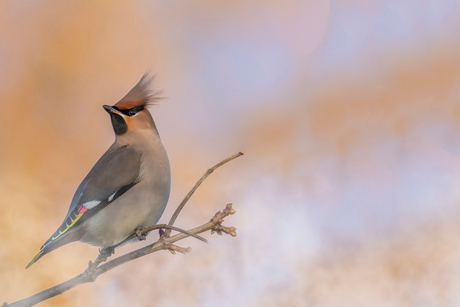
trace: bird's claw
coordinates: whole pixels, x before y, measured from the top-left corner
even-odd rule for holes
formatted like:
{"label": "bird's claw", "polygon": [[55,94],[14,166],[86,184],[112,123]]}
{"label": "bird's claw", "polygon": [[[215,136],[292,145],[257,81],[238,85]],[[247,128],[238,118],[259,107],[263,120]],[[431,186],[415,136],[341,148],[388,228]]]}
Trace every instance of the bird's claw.
{"label": "bird's claw", "polygon": [[145,228],[141,227],[138,227],[137,229],[136,227],[135,234],[139,241],[143,241],[146,240],[147,234],[148,233],[144,233],[143,230]]}
{"label": "bird's claw", "polygon": [[115,253],[115,248],[113,247],[105,247],[107,248],[99,249],[99,251],[100,255],[99,254],[98,258],[100,257],[100,262],[105,262],[107,259],[108,258]]}

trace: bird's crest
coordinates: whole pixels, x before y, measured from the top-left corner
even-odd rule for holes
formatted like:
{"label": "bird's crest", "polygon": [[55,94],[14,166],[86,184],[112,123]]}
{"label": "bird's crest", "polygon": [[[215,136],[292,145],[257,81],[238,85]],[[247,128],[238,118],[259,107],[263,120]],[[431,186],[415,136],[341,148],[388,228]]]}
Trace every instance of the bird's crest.
{"label": "bird's crest", "polygon": [[147,72],[134,87],[119,101],[114,105],[121,110],[125,110],[130,109],[134,107],[140,106],[144,106],[152,104],[161,99],[161,97],[158,97],[159,92],[153,92],[151,84],[154,79],[154,76],[148,76]]}

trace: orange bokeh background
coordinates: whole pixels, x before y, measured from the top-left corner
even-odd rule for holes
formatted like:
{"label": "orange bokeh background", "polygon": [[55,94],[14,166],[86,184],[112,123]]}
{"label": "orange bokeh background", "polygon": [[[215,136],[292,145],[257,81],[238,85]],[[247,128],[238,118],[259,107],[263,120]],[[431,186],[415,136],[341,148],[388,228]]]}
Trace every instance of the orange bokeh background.
{"label": "orange bokeh background", "polygon": [[[194,250],[185,256],[159,252],[124,265],[99,277],[95,283],[83,285],[41,304],[51,306],[457,306],[460,275],[457,271],[460,249],[459,238],[460,131],[460,4],[453,0],[433,1],[320,0],[258,1],[205,1],[194,3],[182,1],[91,1],[7,1],[0,3],[0,243],[0,301],[14,302],[80,274],[97,254],[97,248],[74,242],[47,255],[26,271],[24,267],[63,220],[76,187],[114,139],[110,121],[101,105],[115,103],[149,70],[156,75],[155,85],[167,99],[150,108],[171,161],[173,182],[170,203],[160,222],[167,222],[180,201],[208,167],[241,150],[246,154],[217,171],[199,188],[175,224],[185,229],[204,223],[231,201],[238,213],[226,219],[226,224],[237,228],[238,237],[206,235],[209,245],[190,239],[181,242]],[[118,249],[117,256],[146,244],[138,242]],[[153,243],[159,234],[152,233],[146,243]]]}

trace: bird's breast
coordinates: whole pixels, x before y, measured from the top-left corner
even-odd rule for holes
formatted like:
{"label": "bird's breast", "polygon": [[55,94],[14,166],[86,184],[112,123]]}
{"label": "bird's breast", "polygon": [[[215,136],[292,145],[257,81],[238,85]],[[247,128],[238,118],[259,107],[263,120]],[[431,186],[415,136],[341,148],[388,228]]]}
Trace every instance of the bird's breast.
{"label": "bird's breast", "polygon": [[80,241],[103,247],[111,246],[119,243],[132,233],[137,227],[145,227],[153,225],[157,223],[164,211],[169,198],[171,181],[170,167],[166,152],[160,142],[150,144],[142,144],[143,148],[138,148],[142,151],[142,156],[139,176],[135,185],[118,198],[111,203],[97,214],[87,221],[84,234]]}

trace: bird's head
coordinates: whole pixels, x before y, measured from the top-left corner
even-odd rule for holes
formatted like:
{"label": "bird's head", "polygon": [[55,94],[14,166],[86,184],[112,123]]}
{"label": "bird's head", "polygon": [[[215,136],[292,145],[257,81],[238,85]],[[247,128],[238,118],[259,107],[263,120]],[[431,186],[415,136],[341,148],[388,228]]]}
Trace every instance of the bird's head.
{"label": "bird's head", "polygon": [[130,131],[145,129],[151,129],[158,133],[155,124],[151,115],[147,108],[148,105],[152,104],[160,99],[156,94],[151,92],[151,85],[153,78],[145,74],[129,93],[114,105],[113,106],[105,105],[103,107],[110,115],[114,131],[117,136],[122,135]]}

